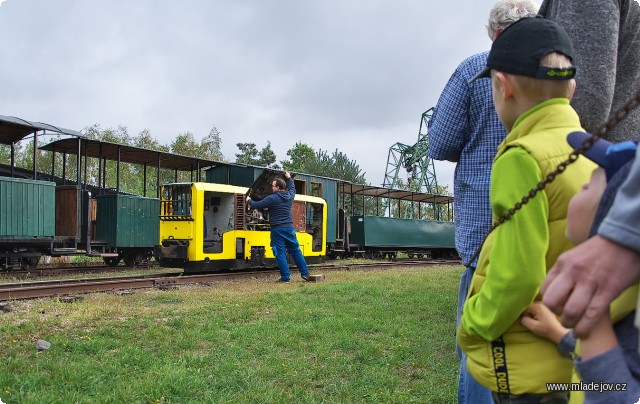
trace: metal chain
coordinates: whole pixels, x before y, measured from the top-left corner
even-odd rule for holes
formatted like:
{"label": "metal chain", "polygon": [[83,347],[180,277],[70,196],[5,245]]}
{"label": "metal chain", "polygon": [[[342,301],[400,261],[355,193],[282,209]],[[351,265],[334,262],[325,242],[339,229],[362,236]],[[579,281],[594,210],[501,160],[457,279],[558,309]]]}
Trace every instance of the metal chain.
{"label": "metal chain", "polygon": [[564,172],[568,166],[576,161],[579,155],[590,149],[597,140],[603,137],[623,120],[634,109],[640,105],[640,89],[632,98],[627,101],[618,111],[611,115],[605,123],[601,126],[587,139],[582,144],[579,148],[573,150],[572,153],[551,172],[532,189],[518,202],[503,215],[495,221],[469,262],[462,264],[466,267],[473,262],[479,255],[483,245],[491,232],[515,215],[515,213],[525,205],[539,192],[543,190],[549,184],[554,181],[556,177]]}

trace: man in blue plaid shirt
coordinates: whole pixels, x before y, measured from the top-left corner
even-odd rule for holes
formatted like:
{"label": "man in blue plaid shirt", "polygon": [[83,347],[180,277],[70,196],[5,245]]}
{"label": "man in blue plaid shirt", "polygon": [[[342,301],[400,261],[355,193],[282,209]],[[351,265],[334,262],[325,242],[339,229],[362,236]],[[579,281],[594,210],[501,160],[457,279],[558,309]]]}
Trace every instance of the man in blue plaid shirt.
{"label": "man in blue plaid shirt", "polygon": [[[488,51],[469,57],[461,63],[450,78],[439,99],[429,124],[429,158],[457,162],[454,177],[455,244],[466,268],[462,275],[459,289],[457,319],[459,325],[461,313],[477,261],[470,262],[491,227],[492,221],[489,193],[491,166],[499,145],[507,133],[496,113],[492,97],[490,80],[479,80],[471,84],[467,82],[487,66]],[[509,25],[521,18],[536,16],[539,6],[532,0],[499,0],[490,11],[487,29],[492,42]],[[493,403],[491,392],[473,379],[466,369],[466,356],[457,348],[461,366],[458,384],[458,403]]]}

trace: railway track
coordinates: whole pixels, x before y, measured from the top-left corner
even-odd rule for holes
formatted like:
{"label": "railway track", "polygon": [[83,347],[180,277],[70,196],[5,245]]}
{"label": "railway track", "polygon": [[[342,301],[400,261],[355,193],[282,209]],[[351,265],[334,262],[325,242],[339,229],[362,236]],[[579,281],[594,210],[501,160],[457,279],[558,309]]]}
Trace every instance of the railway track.
{"label": "railway track", "polygon": [[[155,270],[160,271],[171,270],[168,268],[161,268],[154,261],[146,265],[140,265],[133,267],[120,265],[116,266],[108,266],[103,263],[95,263],[73,264],[65,266],[40,266],[36,269],[26,270],[0,271],[0,280],[34,280],[42,278],[61,277],[89,274],[107,274],[135,270],[145,271],[150,272]],[[392,265],[392,263],[401,263],[405,262],[420,263],[432,263],[436,261],[420,258],[398,258],[391,261],[373,261],[381,263],[380,265]],[[326,264],[321,266],[316,265],[312,267],[324,269],[324,268],[341,267],[348,265],[353,266],[358,264],[351,262],[347,264],[340,263],[340,260],[336,261],[332,260],[330,264]],[[447,261],[455,263],[459,261]],[[370,264],[370,261],[365,264]]]}
{"label": "railway track", "polygon": [[[78,275],[94,273],[105,273],[123,271],[129,269],[134,269],[134,267],[112,266],[106,266],[104,264],[100,265],[85,267],[76,266],[64,267],[43,268],[24,270],[0,272],[0,279],[32,279],[56,276],[63,276]],[[140,267],[144,269],[148,267]]]}
{"label": "railway track", "polygon": [[[171,288],[179,285],[205,283],[217,283],[225,281],[267,277],[278,274],[278,270],[259,270],[261,271],[241,272],[237,271],[220,273],[186,275],[182,272],[97,278],[39,281],[0,284],[0,301],[16,300],[46,297],[64,296],[77,294],[123,290],[159,288]],[[311,269],[315,272],[322,270],[328,271],[357,269],[362,270],[371,270],[383,268],[403,266],[457,264],[461,261],[446,260],[422,261],[410,261],[379,263],[342,264],[315,266]]]}

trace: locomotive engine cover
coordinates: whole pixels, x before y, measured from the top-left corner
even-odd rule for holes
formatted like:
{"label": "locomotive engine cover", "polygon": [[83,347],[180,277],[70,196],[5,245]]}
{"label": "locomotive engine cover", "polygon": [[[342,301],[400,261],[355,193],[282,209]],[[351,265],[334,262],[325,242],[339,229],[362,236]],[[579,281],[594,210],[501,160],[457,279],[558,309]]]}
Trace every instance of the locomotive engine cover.
{"label": "locomotive engine cover", "polygon": [[246,194],[254,200],[258,201],[263,199],[272,193],[272,183],[278,178],[284,178],[283,173],[269,169],[264,169],[248,190]]}

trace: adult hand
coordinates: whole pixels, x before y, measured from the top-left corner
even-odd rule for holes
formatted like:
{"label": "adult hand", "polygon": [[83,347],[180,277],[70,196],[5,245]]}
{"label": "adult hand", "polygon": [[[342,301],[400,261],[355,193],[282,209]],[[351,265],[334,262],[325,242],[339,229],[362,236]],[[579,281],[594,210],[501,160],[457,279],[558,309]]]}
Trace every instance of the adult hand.
{"label": "adult hand", "polygon": [[560,255],[548,274],[542,286],[543,302],[553,311],[560,316],[560,320],[564,326],[574,329],[574,336],[579,337],[587,336],[591,329],[608,309],[611,301],[640,278],[640,253],[622,246],[599,236],[594,236],[570,250]]}
{"label": "adult hand", "polygon": [[287,178],[291,178],[290,172],[289,171],[285,171],[285,177]]}
{"label": "adult hand", "polygon": [[247,203],[248,202],[251,200],[250,196],[247,196],[246,199]]}

